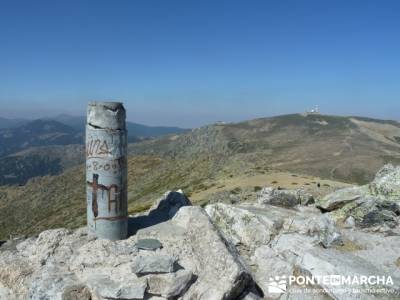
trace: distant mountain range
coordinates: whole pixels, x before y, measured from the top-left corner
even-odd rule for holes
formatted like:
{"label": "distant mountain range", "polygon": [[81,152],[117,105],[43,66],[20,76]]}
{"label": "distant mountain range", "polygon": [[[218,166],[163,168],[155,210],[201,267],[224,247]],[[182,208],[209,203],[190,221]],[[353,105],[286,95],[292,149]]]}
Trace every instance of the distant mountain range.
{"label": "distant mountain range", "polygon": [[[31,177],[59,174],[67,168],[74,165],[82,163],[84,158],[83,153],[85,126],[85,117],[62,115],[53,118],[40,119],[31,121],[22,119],[12,119],[0,118],[0,185],[9,184],[25,184]],[[187,131],[188,130],[176,127],[153,127],[135,123],[127,122],[128,132],[128,142],[133,143],[161,136],[167,134],[175,134]]]}
{"label": "distant mountain range", "polygon": [[[128,137],[134,137],[142,139],[145,138],[152,138],[170,134],[176,134],[185,132],[187,129],[177,127],[157,126],[149,126],[141,124],[130,122],[128,121],[126,124],[128,132]],[[86,121],[86,117],[80,116],[59,115],[55,119],[62,123],[72,127],[78,130],[82,130],[84,128]]]}
{"label": "distant mountain range", "polygon": [[[362,184],[368,182],[385,163],[400,164],[400,123],[393,121],[378,120],[356,117],[293,114],[268,118],[262,118],[238,123],[216,124],[194,129],[179,135],[161,137],[136,143],[129,144],[128,175],[128,188],[129,214],[148,208],[151,203],[166,191],[182,188],[195,203],[203,204],[221,199],[227,201],[239,193],[258,190],[264,186],[307,188],[321,183],[321,189],[329,189],[339,182]],[[30,180],[26,185],[19,187],[0,187],[0,237],[8,233],[35,233],[47,228],[64,227],[76,227],[85,224],[86,219],[85,184],[85,168],[82,164],[68,169],[59,175],[40,177]],[[81,162],[85,157],[82,152]]]}
{"label": "distant mountain range", "polygon": [[29,122],[28,120],[24,119],[12,119],[4,118],[0,117],[0,129],[9,128],[21,125],[26,123]]}
{"label": "distant mountain range", "polygon": [[387,162],[400,163],[400,123],[395,121],[374,119],[361,117],[348,117],[313,114],[292,114],[268,118],[261,118],[238,123],[218,124],[202,127],[177,137],[164,137],[131,145],[131,153],[138,154],[151,154],[163,157],[171,157],[175,159],[185,159],[206,155],[219,164],[224,161],[223,167],[237,165],[239,169],[247,170],[253,168],[269,168],[300,173],[348,182],[361,183],[369,182],[380,167]]}
{"label": "distant mountain range", "polygon": [[35,120],[16,127],[0,129],[0,157],[19,151],[33,147],[41,146],[58,145],[79,144],[83,143],[83,132],[75,129],[69,126],[59,122],[51,120]]}
{"label": "distant mountain range", "polygon": [[[13,128],[29,124],[29,123],[37,121],[55,121],[61,123],[70,127],[80,132],[84,132],[86,120],[86,117],[82,116],[74,116],[62,114],[55,117],[47,118],[42,118],[37,120],[19,119],[14,119],[0,118],[0,129],[13,129]],[[126,123],[129,137],[135,137],[140,139],[147,138],[151,138],[158,137],[163,135],[172,134],[182,133],[189,130],[178,127],[164,126],[150,126],[137,123],[129,122]]]}

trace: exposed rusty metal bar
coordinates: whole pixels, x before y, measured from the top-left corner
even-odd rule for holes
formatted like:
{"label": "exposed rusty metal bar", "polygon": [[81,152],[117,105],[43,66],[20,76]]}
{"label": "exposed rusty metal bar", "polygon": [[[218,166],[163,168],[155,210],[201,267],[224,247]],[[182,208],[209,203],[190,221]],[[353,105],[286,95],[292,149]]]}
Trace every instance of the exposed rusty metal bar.
{"label": "exposed rusty metal bar", "polygon": [[87,220],[89,232],[100,238],[115,240],[123,239],[127,237],[127,228],[128,224],[127,211],[127,134],[125,122],[126,114],[122,103],[114,102],[91,102],[88,106],[87,114],[86,135],[86,173],[87,195]]}

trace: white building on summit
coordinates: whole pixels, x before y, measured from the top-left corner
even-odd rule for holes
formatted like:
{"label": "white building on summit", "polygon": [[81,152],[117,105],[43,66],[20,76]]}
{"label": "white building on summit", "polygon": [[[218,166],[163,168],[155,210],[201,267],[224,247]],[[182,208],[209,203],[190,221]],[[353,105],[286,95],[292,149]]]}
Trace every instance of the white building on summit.
{"label": "white building on summit", "polygon": [[305,115],[319,115],[320,113],[318,104],[317,106],[316,104],[315,108],[314,108],[310,110],[305,112]]}

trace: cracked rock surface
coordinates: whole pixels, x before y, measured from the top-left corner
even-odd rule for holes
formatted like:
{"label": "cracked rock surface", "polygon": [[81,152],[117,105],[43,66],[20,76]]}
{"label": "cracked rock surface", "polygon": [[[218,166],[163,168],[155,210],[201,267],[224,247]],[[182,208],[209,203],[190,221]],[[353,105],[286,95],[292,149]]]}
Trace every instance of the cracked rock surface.
{"label": "cracked rock surface", "polygon": [[[248,290],[252,283],[252,278],[244,263],[235,251],[231,249],[210,220],[203,208],[192,206],[180,208],[171,220],[138,230],[136,234],[125,240],[117,241],[100,240],[88,235],[85,228],[72,231],[65,229],[59,229],[44,231],[37,237],[32,237],[19,242],[13,247],[0,247],[0,299],[111,299],[235,299]],[[138,250],[135,245],[138,239],[149,237],[159,239],[163,247],[154,251]]]}
{"label": "cracked rock surface", "polygon": [[[85,228],[75,230],[59,229],[45,231],[36,237],[7,242],[0,246],[0,300],[22,299],[43,300],[52,299],[73,300],[134,299],[187,299],[224,300],[289,299],[293,300],[308,299],[322,300],[329,299],[400,299],[400,240],[398,184],[399,167],[385,166],[370,185],[339,190],[324,198],[313,201],[301,191],[278,192],[265,188],[254,203],[242,202],[238,205],[218,203],[208,205],[204,208],[193,206],[181,191],[166,193],[146,215],[137,216],[131,220],[132,236],[125,240],[117,241],[100,240],[88,235]],[[306,285],[292,284],[279,292],[270,290],[271,282],[278,276],[295,276],[299,275],[316,276],[328,275],[391,276],[393,284],[382,283],[377,286],[353,285],[361,291],[355,294],[345,290],[335,289],[324,283]],[[157,239],[163,246],[155,251],[141,250],[136,247],[137,240]],[[368,293],[366,288],[391,288],[392,294]]]}

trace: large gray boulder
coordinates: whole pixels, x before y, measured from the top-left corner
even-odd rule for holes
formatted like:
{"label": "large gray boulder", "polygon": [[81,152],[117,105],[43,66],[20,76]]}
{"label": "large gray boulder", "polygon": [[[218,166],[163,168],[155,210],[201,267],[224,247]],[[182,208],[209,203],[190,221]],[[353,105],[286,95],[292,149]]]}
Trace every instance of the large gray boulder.
{"label": "large gray boulder", "polygon": [[318,199],[316,202],[317,206],[326,211],[332,211],[341,208],[347,204],[351,203],[364,197],[367,195],[368,191],[367,187],[350,187],[339,190],[327,195],[321,199]]}
{"label": "large gray boulder", "polygon": [[128,229],[129,235],[134,235],[139,230],[143,228],[150,227],[157,224],[171,220],[181,207],[186,206],[190,206],[192,205],[190,201],[186,196],[182,190],[177,191],[169,191],[165,193],[162,197],[155,201],[149,210],[145,215],[141,214],[129,219],[128,225],[129,223]]}
{"label": "large gray boulder", "polygon": [[12,291],[8,288],[4,286],[4,285],[0,283],[0,299],[11,299],[13,298]]}
{"label": "large gray boulder", "polygon": [[[374,289],[385,288],[393,290],[393,294],[384,294],[385,299],[396,299],[400,293],[399,281],[395,274],[389,274],[378,268],[366,260],[350,253],[341,252],[334,249],[329,249],[323,250],[319,248],[314,248],[305,253],[298,265],[299,270],[303,275],[314,276],[315,278],[325,276],[335,276],[356,277],[360,280],[361,276],[386,276],[387,279],[391,276],[394,285],[387,281],[383,284],[370,284],[365,285],[352,280],[352,284],[342,285],[333,285],[328,281],[320,280],[319,285],[334,299],[342,300],[359,299],[377,299],[375,295],[371,294],[366,291],[367,288]],[[353,292],[353,289],[360,289],[360,293]]]}
{"label": "large gray boulder", "polygon": [[371,193],[374,195],[382,197],[399,202],[400,202],[400,166],[395,167],[391,164],[387,164],[377,173],[374,180],[369,185]]}
{"label": "large gray boulder", "polygon": [[358,256],[368,261],[372,264],[390,274],[398,274],[400,265],[399,260],[400,256],[399,252],[400,246],[400,236],[398,235],[383,236],[382,234],[374,232],[367,232],[359,230],[350,229],[346,229],[341,232],[347,248],[354,255]]}
{"label": "large gray boulder", "polygon": [[229,205],[221,203],[216,204],[207,205],[205,209],[212,221],[223,234],[226,239],[231,243],[236,246],[240,244],[248,248],[253,248],[261,245],[266,244],[270,241],[272,235],[276,234],[277,230],[282,226],[282,221],[271,219],[260,213],[255,213],[249,210],[245,207]]}
{"label": "large gray boulder", "polygon": [[278,299],[282,295],[279,293],[269,293],[269,280],[272,276],[281,275],[291,275],[294,270],[294,266],[282,255],[279,252],[267,245],[265,245],[256,249],[253,256],[251,258],[250,264],[255,266],[253,273],[255,279],[261,289],[263,290],[264,296],[267,299]]}
{"label": "large gray boulder", "polygon": [[188,206],[192,205],[190,201],[186,196],[182,190],[176,191],[170,191],[165,193],[164,196],[159,199],[154,203],[150,209],[150,213],[155,212],[165,215],[165,217],[169,219],[173,217],[182,206]]}
{"label": "large gray boulder", "polygon": [[[193,299],[234,299],[248,292],[253,286],[252,277],[238,254],[221,235],[211,222],[204,210],[199,207],[186,206],[181,208],[171,220],[138,230],[137,235],[121,241],[100,240],[88,235],[85,228],[73,231],[62,229],[44,231],[37,237],[33,237],[20,242],[12,249],[0,247],[0,296],[6,295],[6,300],[19,299],[41,300],[46,299],[66,300],[71,299],[168,299],[172,298]],[[138,240],[143,238],[156,238],[162,243],[163,247],[154,251],[139,250],[135,245]]]}
{"label": "large gray boulder", "polygon": [[259,204],[266,204],[279,206],[284,207],[293,207],[300,204],[302,200],[298,196],[296,191],[285,190],[281,190],[276,188],[270,187],[264,187],[258,194],[258,198],[257,200]]}
{"label": "large gray boulder", "polygon": [[219,204],[206,205],[206,211],[215,225],[232,245],[236,246],[239,253],[250,267],[255,280],[267,299],[278,299],[282,295],[278,293],[269,293],[268,285],[271,274],[278,275],[282,274],[289,275],[293,274],[297,261],[309,250],[316,247],[333,247],[342,245],[342,235],[329,214],[322,214],[316,207],[304,206],[294,208],[286,208],[265,204],[252,205],[244,203],[240,205]]}
{"label": "large gray boulder", "polygon": [[359,225],[362,227],[368,227],[380,225],[385,225],[392,229],[398,225],[398,216],[400,213],[400,208],[398,204],[393,202],[385,201],[374,201],[374,199],[361,204],[357,211],[363,210],[360,218],[357,220]]}
{"label": "large gray boulder", "polygon": [[[399,206],[392,193],[375,192],[368,186],[337,191],[316,204],[321,208],[311,205],[297,205],[304,203],[296,194],[270,190],[264,193],[265,199],[256,203],[242,202],[238,205],[216,203],[203,208],[191,205],[188,199],[180,192],[168,193],[154,205],[148,213],[132,219],[136,234],[123,241],[100,240],[88,235],[85,228],[75,230],[59,229],[44,231],[39,236],[6,243],[0,247],[0,299],[58,299],[62,300],[145,299],[159,300],[172,299],[250,299],[344,299],[391,299],[387,295],[355,294],[330,289],[329,285],[313,286],[288,286],[286,292],[277,293],[270,290],[270,282],[275,276],[349,274],[397,274],[400,263]],[[160,245],[149,251],[137,246],[138,241],[153,239]],[[317,291],[322,287],[322,293],[317,293],[311,298],[300,295],[296,291],[310,289]],[[393,170],[377,177],[379,183],[388,182]],[[343,228],[338,220],[345,220]],[[280,195],[272,200],[271,196]]]}
{"label": "large gray boulder", "polygon": [[211,222],[205,211],[199,207],[190,207],[182,207],[172,221],[176,225],[186,229],[186,240],[191,240],[192,256],[196,258],[195,263],[196,264],[194,274],[196,274],[198,279],[183,296],[184,299],[192,299],[201,295],[201,299],[234,299],[240,295],[253,284],[252,278],[244,263],[238,254],[227,242]]}
{"label": "large gray boulder", "polygon": [[161,251],[179,259],[179,264],[186,270],[190,270],[196,279],[182,296],[183,299],[234,299],[243,293],[245,293],[253,286],[253,281],[249,271],[236,251],[222,236],[218,229],[213,225],[205,211],[202,207],[189,206],[181,208],[175,216],[169,221],[150,227],[139,230],[136,236],[137,239],[146,238],[152,238],[159,239],[162,243],[164,247]]}
{"label": "large gray boulder", "polygon": [[344,224],[346,227],[348,222],[353,222],[358,227],[370,230],[375,230],[386,231],[395,229],[399,223],[400,208],[397,202],[386,200],[369,195],[367,195],[331,212],[331,216],[337,221]]}
{"label": "large gray boulder", "polygon": [[316,201],[316,205],[323,211],[331,211],[333,217],[336,221],[343,222],[345,226],[352,226],[351,224],[362,228],[383,231],[392,231],[399,225],[400,207],[400,167],[394,167],[391,165],[385,165],[377,174],[374,180],[370,184],[359,187],[352,187],[339,190],[332,193]]}
{"label": "large gray boulder", "polygon": [[259,204],[266,204],[284,207],[289,208],[294,207],[297,205],[308,205],[314,203],[314,197],[309,193],[308,193],[302,189],[289,190],[281,189],[270,187],[264,187],[258,194],[258,198],[257,200]]}
{"label": "large gray boulder", "polygon": [[332,218],[327,214],[325,214],[315,220],[317,221],[313,224],[314,226],[310,230],[318,235],[319,240],[323,247],[328,248],[333,246],[340,245],[343,243],[341,234]]}

